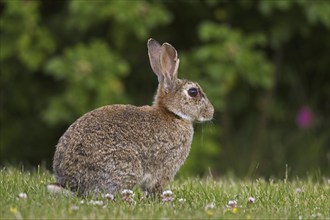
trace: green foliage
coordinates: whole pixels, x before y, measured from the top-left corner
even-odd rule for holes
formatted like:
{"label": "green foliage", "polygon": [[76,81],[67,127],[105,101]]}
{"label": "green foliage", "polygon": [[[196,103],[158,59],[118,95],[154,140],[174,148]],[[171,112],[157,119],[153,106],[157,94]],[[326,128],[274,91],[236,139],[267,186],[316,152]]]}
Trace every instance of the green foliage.
{"label": "green foliage", "polygon": [[181,70],[188,73],[187,78],[190,74],[201,81],[210,96],[219,98],[211,101],[219,111],[228,100],[225,100],[225,96],[233,90],[241,80],[253,87],[271,88],[272,82],[272,66],[261,51],[254,50],[258,46],[262,46],[266,43],[264,36],[260,34],[248,35],[244,35],[237,30],[233,30],[226,26],[208,22],[200,24],[199,31],[199,37],[203,43],[203,45],[188,53],[183,62]]}
{"label": "green foliage", "polygon": [[[70,19],[68,22],[68,26],[82,32],[85,32],[97,25],[98,26],[103,23],[110,23],[109,32],[109,37],[114,38],[114,41],[122,44],[127,43],[122,40],[132,37],[129,35],[135,35],[138,39],[144,40],[149,37],[148,34],[152,28],[169,22],[171,18],[169,13],[159,4],[151,4],[147,1],[101,1],[91,4],[78,0],[74,0],[69,3],[68,9],[70,13]],[[85,19],[87,18],[94,18],[92,19]]]}
{"label": "green foliage", "polygon": [[[308,171],[318,170],[322,173],[327,172],[330,139],[329,130],[329,107],[326,103],[330,95],[329,67],[330,45],[329,37],[330,23],[330,2],[321,0],[315,1],[303,0],[281,1],[159,1],[155,0],[133,1],[41,1],[1,0],[0,5],[0,65],[1,70],[0,95],[0,164],[23,162],[38,164],[44,161],[49,167],[57,140],[69,125],[81,115],[99,106],[116,103],[128,103],[142,105],[151,103],[158,82],[148,63],[146,41],[150,37],[173,44],[178,49],[180,60],[179,76],[197,81],[203,88],[216,109],[214,120],[206,125],[196,125],[195,134],[189,158],[181,171],[181,175],[203,175],[210,172],[216,175],[228,172],[241,176],[280,176],[286,163],[290,165],[292,174],[302,175]],[[304,106],[311,108],[312,122],[303,128],[296,119],[300,110]]]}
{"label": "green foliage", "polygon": [[[325,219],[329,217],[330,196],[329,191],[329,185],[326,179],[320,178],[317,182],[310,177],[306,179],[298,179],[291,181],[285,180],[271,180],[267,181],[260,179],[247,181],[228,178],[217,180],[212,178],[202,179],[189,178],[183,181],[177,181],[166,187],[172,191],[174,200],[170,202],[164,202],[150,198],[141,200],[141,193],[140,189],[135,189],[134,204],[123,201],[120,194],[115,195],[115,201],[96,196],[81,198],[76,196],[54,195],[46,191],[46,184],[52,181],[51,174],[41,169],[33,172],[24,172],[9,168],[0,170],[0,197],[0,210],[2,219],[34,219],[38,218],[47,219],[162,219],[267,219]],[[232,208],[227,207],[229,202],[234,200],[238,203]],[[254,202],[248,202],[250,197],[254,197]],[[20,193],[25,193],[26,197],[19,197]]]}
{"label": "green foliage", "polygon": [[311,24],[317,24],[319,23],[328,27],[329,29],[330,25],[330,21],[329,17],[330,11],[330,5],[328,1],[320,0],[313,1],[307,0],[293,0],[289,1],[260,1],[259,5],[260,11],[264,14],[269,16],[270,15],[275,11],[277,10],[282,11],[288,11],[293,7],[294,7],[298,6],[302,8],[304,14],[305,14],[307,21]]}
{"label": "green foliage", "polygon": [[0,60],[4,61],[13,57],[17,58],[28,70],[35,71],[47,57],[51,53],[54,51],[54,43],[48,29],[40,25],[40,17],[38,13],[39,2],[35,1],[27,4],[22,7],[21,2],[8,0],[6,3],[6,9],[1,19],[0,26],[2,33],[0,37],[2,43],[1,45]]}
{"label": "green foliage", "polygon": [[[283,16],[279,16],[274,19],[274,24],[271,28],[271,40],[272,46],[277,47],[281,45],[285,42],[291,40],[289,39],[297,32],[304,35],[311,34],[311,29],[306,26],[307,24],[312,25],[323,25],[329,29],[330,27],[330,21],[329,17],[330,13],[330,5],[328,1],[293,0],[291,1],[260,1],[259,6],[261,12],[268,17],[273,16],[279,12]],[[292,11],[297,15],[295,17],[288,13]],[[292,9],[299,7],[302,11],[297,11]],[[287,22],[287,19],[290,19],[290,22]],[[305,22],[300,22],[303,20]]]}
{"label": "green foliage", "polygon": [[127,74],[129,68],[128,64],[107,47],[105,43],[101,41],[95,41],[86,46],[81,44],[65,50],[62,56],[51,58],[46,65],[46,72],[49,72],[55,79],[63,82],[66,87],[62,89],[60,94],[51,99],[48,107],[45,111],[45,120],[50,123],[66,122],[78,117],[94,108],[111,103],[120,102],[125,102],[124,86],[120,78]]}

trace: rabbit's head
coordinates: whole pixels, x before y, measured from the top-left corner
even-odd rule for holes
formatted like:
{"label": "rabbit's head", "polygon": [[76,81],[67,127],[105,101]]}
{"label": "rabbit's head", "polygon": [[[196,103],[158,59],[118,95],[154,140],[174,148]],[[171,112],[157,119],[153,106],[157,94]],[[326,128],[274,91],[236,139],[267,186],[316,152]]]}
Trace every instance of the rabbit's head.
{"label": "rabbit's head", "polygon": [[163,108],[181,118],[190,122],[197,121],[201,122],[211,120],[213,117],[214,109],[202,89],[197,83],[182,79],[177,79],[177,73],[179,65],[179,59],[177,55],[177,52],[174,47],[167,43],[160,45],[155,39],[149,39],[147,44],[148,48],[148,53],[150,62],[153,72],[157,75],[159,84],[157,93],[154,101],[154,105]]}

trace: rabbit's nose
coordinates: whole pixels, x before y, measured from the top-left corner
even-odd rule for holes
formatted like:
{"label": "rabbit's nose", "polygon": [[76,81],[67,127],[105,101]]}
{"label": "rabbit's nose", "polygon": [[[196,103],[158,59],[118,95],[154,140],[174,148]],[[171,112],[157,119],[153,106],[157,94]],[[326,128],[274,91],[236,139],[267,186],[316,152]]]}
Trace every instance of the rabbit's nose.
{"label": "rabbit's nose", "polygon": [[202,121],[208,121],[213,119],[214,112],[214,108],[212,104],[207,100],[208,102],[205,107],[206,108],[202,110],[204,110],[201,115],[203,117],[200,117],[204,120]]}
{"label": "rabbit's nose", "polygon": [[211,105],[207,107],[200,112],[200,115],[197,120],[198,121],[200,122],[209,121],[213,119],[214,109],[212,105]]}

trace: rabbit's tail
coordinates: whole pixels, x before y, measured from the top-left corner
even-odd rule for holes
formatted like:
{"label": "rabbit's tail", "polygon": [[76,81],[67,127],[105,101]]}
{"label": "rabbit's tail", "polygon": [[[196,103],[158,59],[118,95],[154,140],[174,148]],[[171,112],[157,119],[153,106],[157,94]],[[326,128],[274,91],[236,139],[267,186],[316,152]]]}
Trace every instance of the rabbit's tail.
{"label": "rabbit's tail", "polygon": [[64,188],[61,184],[57,183],[52,183],[47,185],[47,191],[52,194],[60,194],[69,196],[73,196],[74,194],[73,192],[69,190]]}

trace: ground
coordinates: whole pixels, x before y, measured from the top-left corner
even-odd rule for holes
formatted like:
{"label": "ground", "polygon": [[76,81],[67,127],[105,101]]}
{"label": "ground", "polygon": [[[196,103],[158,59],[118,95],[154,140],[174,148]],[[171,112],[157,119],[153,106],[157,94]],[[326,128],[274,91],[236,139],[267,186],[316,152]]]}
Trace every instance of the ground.
{"label": "ground", "polygon": [[294,180],[284,179],[265,180],[263,179],[243,180],[230,177],[225,177],[218,179],[211,177],[201,179],[197,178],[189,178],[176,180],[167,186],[163,196],[157,199],[151,198],[145,198],[143,192],[136,188],[131,192],[127,190],[116,195],[91,196],[87,198],[49,193],[46,188],[47,184],[54,181],[50,171],[38,168],[34,171],[22,171],[22,169],[8,168],[2,168],[0,172],[0,201],[1,219],[113,219],[326,219],[330,220],[330,181],[328,177],[308,177],[304,179],[295,178]]}

